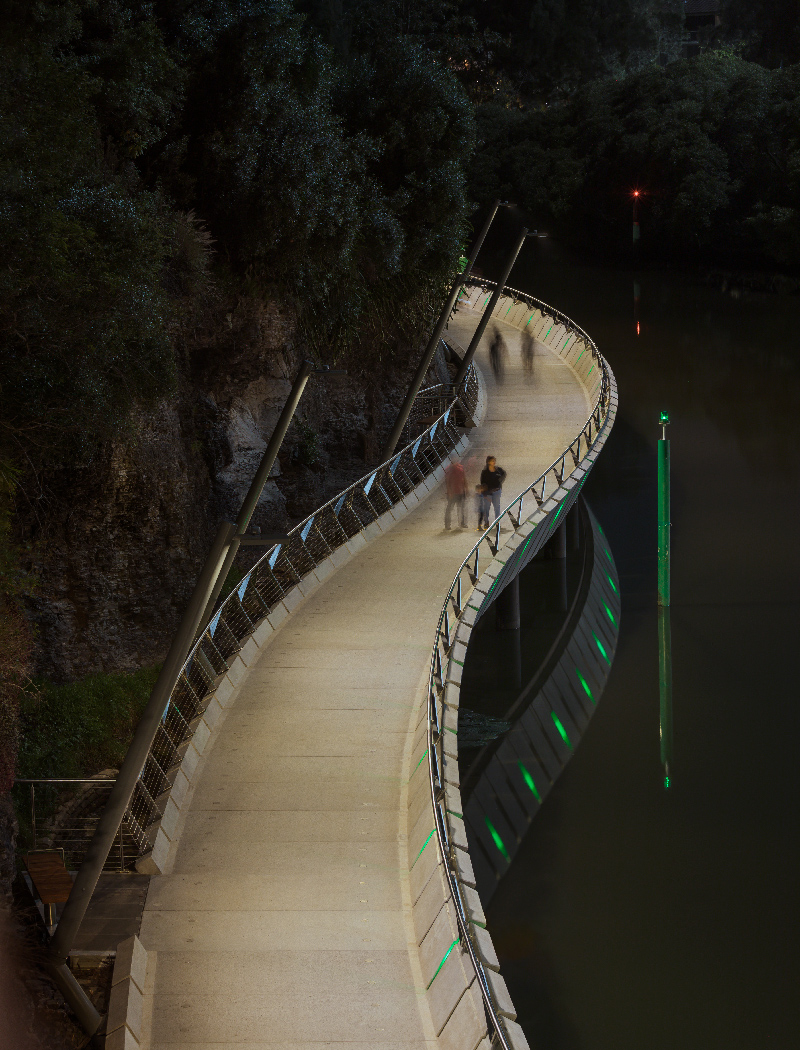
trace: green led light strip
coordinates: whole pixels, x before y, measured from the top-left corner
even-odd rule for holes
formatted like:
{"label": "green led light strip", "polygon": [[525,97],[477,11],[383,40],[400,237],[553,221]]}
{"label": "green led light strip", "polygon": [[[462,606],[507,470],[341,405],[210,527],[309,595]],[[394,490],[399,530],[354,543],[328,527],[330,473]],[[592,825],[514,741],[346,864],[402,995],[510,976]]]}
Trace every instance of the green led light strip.
{"label": "green led light strip", "polygon": [[617,587],[611,577],[607,573],[607,578],[610,585],[615,594],[619,592],[618,591]]}
{"label": "green led light strip", "polygon": [[552,719],[557,730],[568,748],[572,749],[572,746],[564,727],[558,718],[554,710],[551,714]]}
{"label": "green led light strip", "polygon": [[459,944],[459,938],[456,938],[447,951],[441,961],[436,971],[428,985],[426,990],[430,988],[433,982],[443,966],[456,944]]}
{"label": "green led light strip", "polygon": [[611,662],[602,643],[594,631],[591,631],[598,649],[603,657],[610,666]]}
{"label": "green led light strip", "polygon": [[428,753],[428,749],[426,749],[414,770],[415,773],[417,768],[418,769],[422,762],[424,760]]}
{"label": "green led light strip", "polygon": [[435,829],[432,829],[421,849],[415,859],[414,864],[416,863],[432,837],[434,835]]}
{"label": "green led light strip", "polygon": [[576,666],[575,670],[578,677],[584,689],[592,703],[596,705],[596,702],[588,685],[588,684],[578,668]]}
{"label": "green led light strip", "polygon": [[484,307],[485,307],[491,297],[491,295],[488,295],[484,303]]}
{"label": "green led light strip", "polygon": [[616,624],[615,619],[608,605],[603,602],[603,606],[612,624]]}
{"label": "green led light strip", "polygon": [[545,338],[546,339],[548,338],[554,326],[554,324],[550,326],[550,327]]}
{"label": "green led light strip", "polygon": [[528,326],[535,315],[536,314],[532,314],[527,323],[526,324],[526,328]]}
{"label": "green led light strip", "polygon": [[513,304],[511,304],[508,309],[505,316],[507,316],[511,309]]}
{"label": "green led light strip", "polygon": [[611,555],[608,549],[604,548],[603,548],[606,555],[609,560],[609,561],[613,563],[613,560]]}
{"label": "green led light strip", "polygon": [[586,348],[585,346],[575,363],[577,365],[580,361],[582,357],[585,353],[586,352]]}
{"label": "green led light strip", "polygon": [[496,830],[493,826],[488,817],[484,816],[485,822],[493,840],[496,846],[505,859],[510,863],[510,858],[507,850],[501,838]]}
{"label": "green led light strip", "polygon": [[526,785],[534,795],[538,802],[541,802],[541,798],[531,775],[522,762],[518,760],[518,764],[524,781]]}
{"label": "green led light strip", "polygon": [[595,365],[593,364],[589,370],[589,371],[587,374],[587,380],[589,376],[594,369]]}

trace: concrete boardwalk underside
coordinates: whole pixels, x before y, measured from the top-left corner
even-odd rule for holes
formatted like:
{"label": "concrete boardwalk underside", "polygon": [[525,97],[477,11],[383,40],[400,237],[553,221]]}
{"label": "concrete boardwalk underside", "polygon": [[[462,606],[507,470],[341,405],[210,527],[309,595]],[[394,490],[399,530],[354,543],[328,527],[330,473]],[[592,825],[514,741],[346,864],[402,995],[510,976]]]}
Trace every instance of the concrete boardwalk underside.
{"label": "concrete boardwalk underside", "polygon": [[[470,505],[469,530],[443,531],[443,488],[340,569],[293,613],[248,673],[203,764],[170,874],[152,878],[140,936],[151,957],[145,1001],[145,1043],[153,1050],[244,1050],[336,1047],[341,1050],[406,1050],[437,1045],[419,970],[407,885],[405,759],[427,673],[438,613],[458,565],[476,539],[474,508]],[[519,331],[500,324],[510,350],[505,384],[494,384],[484,344],[476,357],[486,379],[489,407],[482,427],[472,431],[466,458],[495,454],[508,475],[503,495],[504,506],[543,471],[576,435],[590,413],[586,395],[570,370],[547,348],[537,343],[532,384],[525,383],[520,362]],[[466,347],[479,315],[463,311],[452,320],[449,334]]]}

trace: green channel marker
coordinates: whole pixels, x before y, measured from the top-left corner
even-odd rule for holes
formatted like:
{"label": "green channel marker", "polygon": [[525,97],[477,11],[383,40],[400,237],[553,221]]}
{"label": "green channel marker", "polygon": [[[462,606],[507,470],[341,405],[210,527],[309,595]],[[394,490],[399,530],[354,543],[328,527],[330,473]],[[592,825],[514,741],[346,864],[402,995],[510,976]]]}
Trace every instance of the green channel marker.
{"label": "green channel marker", "polygon": [[433,982],[440,971],[441,970],[456,944],[458,944],[461,938],[456,938],[447,951],[441,961],[436,971],[428,985],[426,990],[430,988]]}
{"label": "green channel marker", "polygon": [[500,836],[490,821],[488,817],[484,816],[485,822],[493,840],[500,853],[502,854],[506,861],[510,863],[510,858],[507,850]]}
{"label": "green channel marker", "polygon": [[599,651],[608,664],[611,665],[611,662],[604,647],[602,643],[594,631],[591,632],[593,636],[597,647]]}
{"label": "green channel marker", "polygon": [[551,714],[552,719],[556,728],[567,747],[571,750],[572,746],[564,727],[558,718],[554,710]]}
{"label": "green channel marker", "polygon": [[576,666],[575,669],[576,673],[583,687],[591,702],[595,705],[596,703],[589,686],[579,669]]}
{"label": "green channel marker", "polygon": [[518,760],[518,764],[521,774],[526,785],[534,795],[538,802],[541,803],[541,798],[531,775],[522,762]]}

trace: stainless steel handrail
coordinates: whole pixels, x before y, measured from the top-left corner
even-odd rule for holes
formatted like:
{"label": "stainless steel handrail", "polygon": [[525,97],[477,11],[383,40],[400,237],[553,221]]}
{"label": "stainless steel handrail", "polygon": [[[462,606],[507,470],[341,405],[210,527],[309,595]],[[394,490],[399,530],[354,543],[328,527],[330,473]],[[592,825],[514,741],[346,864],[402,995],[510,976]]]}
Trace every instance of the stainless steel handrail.
{"label": "stainless steel handrail", "polygon": [[125,819],[128,831],[138,843],[140,857],[151,849],[184,748],[210,699],[218,679],[228,668],[228,663],[264,617],[270,614],[289,591],[340,547],[384,515],[445,461],[461,439],[463,425],[476,409],[479,387],[476,371],[471,368],[463,388],[444,412],[421,434],[386,461],[313,512],[290,531],[285,541],[272,545],[222,603],[190,651],[165,707],[161,724],[143,766]]}
{"label": "stainless steel handrail", "polygon": [[[501,523],[507,519],[516,531],[521,527],[524,496],[532,494],[537,505],[534,514],[552,499],[568,478],[577,471],[605,433],[616,388],[612,371],[589,336],[565,315],[531,296],[513,289],[506,289],[506,298],[531,306],[562,324],[586,342],[601,370],[602,378],[596,401],[586,422],[577,437],[535,481],[506,507],[475,544],[462,562],[447,593],[437,625],[428,682],[427,748],[429,779],[436,837],[456,915],[461,943],[469,956],[480,987],[492,1043],[506,1050],[513,1050],[502,1024],[500,1013],[494,1002],[486,973],[470,934],[470,927],[453,852],[457,847],[453,844],[443,806],[445,778],[443,774],[443,757],[439,753],[443,730],[437,706],[440,702],[443,710],[447,678],[443,665],[451,659],[456,633],[469,597],[478,585],[481,547],[485,544],[492,559],[499,550]],[[539,527],[545,522],[555,523],[567,501],[571,501],[580,486],[574,486],[555,501],[544,518],[535,525],[545,537],[548,531]],[[494,282],[473,279],[465,283],[484,288],[497,288]],[[547,481],[550,476],[556,483],[550,496],[546,497]],[[572,470],[566,475],[567,456],[573,460]],[[467,573],[467,587],[463,586],[462,575]],[[450,617],[451,603],[455,614],[454,622]],[[581,457],[581,441],[586,448]]]}

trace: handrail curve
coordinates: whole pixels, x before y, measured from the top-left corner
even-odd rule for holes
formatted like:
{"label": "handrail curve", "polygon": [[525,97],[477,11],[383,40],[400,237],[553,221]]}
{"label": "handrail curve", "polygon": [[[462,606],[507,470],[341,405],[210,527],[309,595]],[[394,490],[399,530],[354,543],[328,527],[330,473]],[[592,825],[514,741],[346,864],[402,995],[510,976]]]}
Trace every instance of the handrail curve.
{"label": "handrail curve", "polygon": [[[271,546],[223,601],[191,649],[165,707],[161,723],[140,774],[124,820],[125,829],[138,846],[140,860],[152,849],[185,748],[214,693],[218,680],[229,669],[229,660],[239,651],[256,628],[309,575],[338,550],[394,508],[423,481],[431,476],[450,456],[462,438],[463,426],[477,409],[480,387],[477,371],[471,367],[463,387],[433,423],[398,452],[310,514],[290,531],[286,539]],[[424,400],[442,396],[435,386],[420,392]]]}
{"label": "handrail curve", "polygon": [[[515,1050],[494,998],[473,935],[457,862],[458,847],[451,832],[445,800],[447,777],[443,744],[444,722],[453,690],[459,692],[462,660],[455,659],[456,647],[466,648],[457,636],[462,621],[472,625],[484,611],[495,588],[509,582],[551,537],[562,514],[575,502],[595,457],[606,440],[616,413],[617,393],[613,373],[592,339],[568,317],[529,295],[509,288],[495,308],[495,317],[506,316],[515,305],[524,305],[563,326],[569,334],[561,347],[562,354],[573,336],[586,343],[601,375],[597,396],[588,418],[580,432],[559,457],[491,523],[461,563],[443,603],[436,630],[428,682],[427,742],[428,772],[436,838],[456,916],[462,948],[469,957],[480,988],[492,1045]],[[524,497],[532,494],[536,507],[528,519],[521,518]],[[495,282],[473,279],[465,283],[483,291],[496,288]],[[512,536],[500,547],[500,534],[503,523],[512,525]],[[485,569],[480,572],[481,548],[490,556]],[[567,473],[567,456],[572,459],[572,469]],[[481,594],[479,603],[469,600]],[[551,492],[546,489],[551,478]]]}

